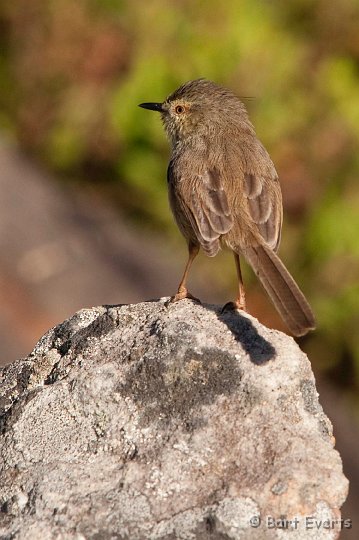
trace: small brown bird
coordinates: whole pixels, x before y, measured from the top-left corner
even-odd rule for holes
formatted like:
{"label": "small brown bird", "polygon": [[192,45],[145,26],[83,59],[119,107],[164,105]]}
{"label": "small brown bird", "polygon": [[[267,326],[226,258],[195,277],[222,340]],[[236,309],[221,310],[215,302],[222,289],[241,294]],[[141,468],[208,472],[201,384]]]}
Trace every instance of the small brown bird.
{"label": "small brown bird", "polygon": [[172,301],[193,297],[187,290],[186,282],[190,267],[201,247],[209,257],[215,256],[223,244],[233,251],[237,270],[239,285],[238,296],[232,307],[246,310],[245,294],[240,265],[240,255],[244,256],[258,276],[284,321],[295,336],[300,336],[315,328],[314,316],[306,299],[276,253],[280,242],[282,222],[282,198],[277,172],[266,150],[258,139],[242,102],[231,91],[205,79],[199,79],[185,83],[162,103],[142,103],[140,107],[160,112],[165,129],[172,144],[172,154],[168,169],[169,200],[177,224],[188,244],[189,255],[187,264],[177,292]]}

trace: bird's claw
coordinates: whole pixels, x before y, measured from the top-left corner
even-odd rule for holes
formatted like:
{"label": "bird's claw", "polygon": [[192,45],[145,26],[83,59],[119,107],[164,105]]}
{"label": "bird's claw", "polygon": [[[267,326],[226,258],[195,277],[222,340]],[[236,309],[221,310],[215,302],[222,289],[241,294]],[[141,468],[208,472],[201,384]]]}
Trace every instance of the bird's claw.
{"label": "bird's claw", "polygon": [[187,298],[188,299],[192,300],[200,304],[201,304],[201,301],[197,298],[192,295],[187,289],[181,289],[183,290],[179,290],[175,295],[171,297],[170,302],[170,303],[174,303]]}
{"label": "bird's claw", "polygon": [[241,310],[246,312],[246,305],[245,301],[241,301],[237,300],[235,301],[231,301],[226,303],[221,310],[221,314],[222,314],[228,311]]}

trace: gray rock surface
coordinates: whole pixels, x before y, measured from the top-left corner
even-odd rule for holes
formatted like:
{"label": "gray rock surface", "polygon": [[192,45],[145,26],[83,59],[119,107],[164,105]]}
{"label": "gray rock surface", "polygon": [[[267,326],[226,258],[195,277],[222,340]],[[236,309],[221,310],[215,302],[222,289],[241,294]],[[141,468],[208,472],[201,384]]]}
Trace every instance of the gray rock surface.
{"label": "gray rock surface", "polygon": [[11,364],[0,371],[0,456],[0,539],[14,539],[171,540],[178,539],[312,539],[337,538],[340,530],[340,508],[346,497],[348,484],[343,474],[340,456],[333,448],[332,426],[319,404],[310,364],[293,339],[282,333],[265,328],[249,315],[236,312],[221,313],[218,307],[185,301],[168,305],[165,299],[135,305],[109,306],[83,310],[47,333],[27,358]]}

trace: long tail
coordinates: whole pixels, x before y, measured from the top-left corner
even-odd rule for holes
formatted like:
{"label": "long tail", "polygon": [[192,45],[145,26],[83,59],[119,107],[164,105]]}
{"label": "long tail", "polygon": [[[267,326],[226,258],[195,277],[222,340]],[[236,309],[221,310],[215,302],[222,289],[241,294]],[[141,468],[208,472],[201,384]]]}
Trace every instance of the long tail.
{"label": "long tail", "polygon": [[296,336],[301,336],[305,334],[310,330],[315,328],[315,320],[311,309],[305,297],[288,271],[277,255],[268,247],[264,245],[257,245],[241,250],[243,254],[258,276],[282,318],[292,333]]}

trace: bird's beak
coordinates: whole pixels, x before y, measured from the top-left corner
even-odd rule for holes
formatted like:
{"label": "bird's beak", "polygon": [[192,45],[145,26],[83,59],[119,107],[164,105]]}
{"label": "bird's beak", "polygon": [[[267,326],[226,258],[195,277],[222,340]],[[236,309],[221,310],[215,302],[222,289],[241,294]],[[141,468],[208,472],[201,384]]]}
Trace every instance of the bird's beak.
{"label": "bird's beak", "polygon": [[139,107],[159,112],[164,112],[162,105],[162,103],[141,103],[143,104],[139,104]]}

